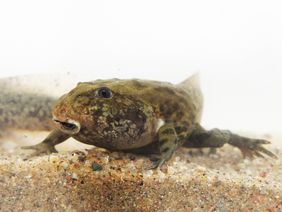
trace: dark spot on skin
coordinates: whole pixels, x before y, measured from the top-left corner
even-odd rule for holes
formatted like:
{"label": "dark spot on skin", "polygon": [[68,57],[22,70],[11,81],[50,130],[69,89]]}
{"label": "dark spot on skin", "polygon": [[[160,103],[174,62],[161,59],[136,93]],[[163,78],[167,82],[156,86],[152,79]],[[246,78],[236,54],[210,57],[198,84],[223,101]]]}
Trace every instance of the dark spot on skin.
{"label": "dark spot on skin", "polygon": [[188,131],[188,127],[184,126],[178,126],[174,128],[176,129],[175,130],[177,134],[181,134],[180,133]]}
{"label": "dark spot on skin", "polygon": [[137,129],[141,130],[140,131],[140,133],[143,133],[144,131],[144,126],[146,122],[147,117],[146,116],[143,112],[144,111],[137,111],[136,113],[136,110],[131,110],[133,111],[129,111],[126,117],[127,119],[132,120],[133,120],[136,125]]}
{"label": "dark spot on skin", "polygon": [[103,112],[101,109],[96,109],[98,110],[95,110],[93,114],[95,116],[93,117],[98,117],[102,116]]}
{"label": "dark spot on skin", "polygon": [[181,111],[177,111],[176,114],[177,118],[180,118],[184,116],[184,113]]}
{"label": "dark spot on skin", "polygon": [[174,130],[170,128],[165,129],[163,132],[162,130],[162,134],[174,134]]}
{"label": "dark spot on skin", "polygon": [[167,140],[169,139],[164,138],[162,139],[159,140],[159,141],[161,144],[169,141]]}
{"label": "dark spot on skin", "polygon": [[169,151],[170,148],[169,147],[165,147],[165,148],[161,150],[161,152],[165,152]]}
{"label": "dark spot on skin", "polygon": [[171,88],[165,87],[157,87],[153,89],[157,92],[158,92],[162,93],[166,95],[176,95],[175,91]]}
{"label": "dark spot on skin", "polygon": [[147,88],[147,86],[141,83],[137,80],[132,80],[132,82],[133,86],[137,88],[138,89],[142,89]]}
{"label": "dark spot on skin", "polygon": [[183,135],[178,135],[178,138],[181,142],[181,140],[185,140],[185,136]]}
{"label": "dark spot on skin", "polygon": [[74,101],[79,101],[77,102],[82,101],[80,99],[82,98],[83,100],[83,98],[91,100],[91,99],[95,98],[95,92],[91,90],[92,91],[85,92],[82,94],[76,95],[73,101],[76,102]]}
{"label": "dark spot on skin", "polygon": [[[130,107],[123,113],[125,114],[118,114],[115,116],[107,116],[107,123],[116,123],[115,126],[115,128],[123,128],[125,130],[122,132],[118,132],[119,134],[122,133],[128,132],[131,125],[134,124],[136,127],[132,130],[132,134],[129,135],[135,139],[142,135],[145,131],[145,128],[144,128],[146,121],[147,118],[143,111],[139,111],[135,108]],[[114,127],[111,125],[104,129],[104,131],[113,131],[114,129]],[[132,122],[127,125],[126,123],[120,123],[120,120],[129,120]]]}
{"label": "dark spot on skin", "polygon": [[178,126],[176,128],[175,126],[175,131],[178,133],[181,129],[183,127]]}
{"label": "dark spot on skin", "polygon": [[4,109],[0,108],[0,116],[3,115],[3,110]]}
{"label": "dark spot on skin", "polygon": [[190,127],[191,123],[186,121],[184,121],[183,124],[184,124],[183,128],[188,129]]}
{"label": "dark spot on skin", "polygon": [[165,102],[160,106],[161,114],[165,116],[166,115],[171,115],[175,113],[175,111],[176,111],[180,110],[178,102],[172,103],[174,102],[168,101]]}

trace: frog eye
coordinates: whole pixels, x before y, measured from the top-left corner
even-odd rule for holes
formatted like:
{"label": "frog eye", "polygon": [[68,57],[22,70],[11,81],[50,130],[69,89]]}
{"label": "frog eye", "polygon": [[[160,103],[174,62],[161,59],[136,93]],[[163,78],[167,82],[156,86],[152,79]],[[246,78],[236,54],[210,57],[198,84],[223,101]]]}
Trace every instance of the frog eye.
{"label": "frog eye", "polygon": [[109,88],[105,87],[101,87],[103,88],[99,88],[97,92],[98,96],[102,98],[111,98],[113,96],[112,92]]}

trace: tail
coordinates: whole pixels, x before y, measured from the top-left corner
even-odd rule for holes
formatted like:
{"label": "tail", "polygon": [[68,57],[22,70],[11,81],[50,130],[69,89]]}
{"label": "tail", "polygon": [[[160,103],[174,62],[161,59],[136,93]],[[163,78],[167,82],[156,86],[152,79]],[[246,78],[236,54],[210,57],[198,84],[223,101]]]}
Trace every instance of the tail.
{"label": "tail", "polygon": [[188,90],[195,89],[201,90],[200,85],[200,73],[198,72],[194,74],[187,79],[178,84],[178,86],[184,89],[184,90]]}
{"label": "tail", "polygon": [[203,106],[203,96],[200,85],[200,74],[197,72],[187,79],[177,85],[177,87],[181,88],[185,91],[186,91],[189,96],[190,96],[196,107],[197,112],[198,116],[196,118],[197,121],[200,122],[202,114]]}

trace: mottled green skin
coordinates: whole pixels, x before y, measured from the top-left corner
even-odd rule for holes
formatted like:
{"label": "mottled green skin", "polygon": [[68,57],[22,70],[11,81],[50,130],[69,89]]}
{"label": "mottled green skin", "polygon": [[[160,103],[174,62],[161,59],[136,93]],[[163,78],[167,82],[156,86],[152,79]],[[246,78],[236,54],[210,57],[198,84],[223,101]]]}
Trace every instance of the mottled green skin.
{"label": "mottled green skin", "polygon": [[[81,125],[81,131],[72,137],[84,143],[91,144],[96,146],[114,150],[121,150],[136,149],[157,141],[157,133],[161,119],[165,123],[173,123],[179,135],[188,136],[192,131],[194,124],[199,121],[201,113],[201,99],[192,93],[186,85],[187,90],[178,86],[167,83],[153,81],[137,80],[121,80],[114,79],[110,80],[99,80],[92,82],[79,83],[72,91],[58,100],[53,109],[53,115],[58,119],[62,121],[66,121],[70,119],[78,121]],[[107,99],[98,97],[96,90],[102,87],[107,87],[111,90],[113,94],[112,98]]]}
{"label": "mottled green skin", "polygon": [[[180,146],[192,148],[197,148],[210,147],[215,148],[220,147],[227,143],[237,147],[241,150],[244,156],[255,157],[263,157],[263,154],[275,158],[276,156],[261,145],[270,143],[265,140],[248,138],[237,135],[227,130],[211,129],[213,130],[206,130],[200,125],[203,103],[202,94],[198,82],[197,76],[192,76],[191,78],[177,85],[162,82],[141,80],[121,80],[117,79],[105,80],[99,80],[91,82],[80,83],[72,90],[67,94],[60,98],[55,104],[52,111],[54,120],[57,124],[57,128],[51,132],[49,136],[42,142],[34,146],[24,147],[28,149],[35,149],[39,153],[47,153],[56,152],[54,146],[72,137],[84,143],[93,145],[111,150],[116,150],[146,154],[157,154],[157,157],[150,168],[156,168],[162,166],[163,163],[171,158],[176,149]],[[102,88],[107,88],[111,93],[110,97],[104,97],[99,94]]]}

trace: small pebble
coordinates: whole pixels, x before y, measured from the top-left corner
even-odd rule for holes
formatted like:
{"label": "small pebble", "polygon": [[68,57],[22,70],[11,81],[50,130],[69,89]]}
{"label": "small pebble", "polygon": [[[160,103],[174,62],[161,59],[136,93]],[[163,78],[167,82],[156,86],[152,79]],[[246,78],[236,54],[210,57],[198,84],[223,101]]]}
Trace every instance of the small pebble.
{"label": "small pebble", "polygon": [[267,172],[265,171],[261,171],[263,172],[260,172],[259,176],[265,178],[267,176]]}
{"label": "small pebble", "polygon": [[93,161],[92,166],[93,171],[101,171],[102,170],[102,166],[94,162]]}
{"label": "small pebble", "polygon": [[77,180],[78,179],[78,175],[76,173],[72,173],[72,178],[73,180]]}
{"label": "small pebble", "polygon": [[49,154],[49,159],[48,157],[49,162],[53,163],[57,163],[59,159],[60,158],[56,155],[51,154],[50,156]]}
{"label": "small pebble", "polygon": [[81,162],[84,162],[86,160],[86,156],[85,153],[81,152],[80,153],[78,156],[78,160]]}
{"label": "small pebble", "polygon": [[106,157],[102,157],[101,160],[103,163],[108,164],[109,162],[109,156],[104,156]]}
{"label": "small pebble", "polygon": [[64,160],[61,164],[61,166],[64,168],[62,169],[66,169],[65,170],[69,168],[69,163],[68,163],[65,161]]}

